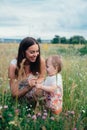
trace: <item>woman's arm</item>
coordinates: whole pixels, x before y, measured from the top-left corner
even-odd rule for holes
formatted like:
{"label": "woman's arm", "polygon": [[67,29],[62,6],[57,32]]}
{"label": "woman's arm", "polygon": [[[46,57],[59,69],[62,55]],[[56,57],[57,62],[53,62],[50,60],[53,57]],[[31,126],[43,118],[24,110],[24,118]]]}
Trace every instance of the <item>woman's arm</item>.
{"label": "woman's arm", "polygon": [[44,78],[45,80],[46,72],[46,68],[45,59],[41,57],[41,72],[38,77],[37,82],[39,83],[43,82]]}
{"label": "woman's arm", "polygon": [[24,87],[24,88],[20,90],[19,87],[19,83],[15,76],[15,73],[16,65],[10,64],[9,68],[8,69],[8,73],[9,81],[11,92],[13,97],[19,97],[24,95],[29,91],[29,87]]}

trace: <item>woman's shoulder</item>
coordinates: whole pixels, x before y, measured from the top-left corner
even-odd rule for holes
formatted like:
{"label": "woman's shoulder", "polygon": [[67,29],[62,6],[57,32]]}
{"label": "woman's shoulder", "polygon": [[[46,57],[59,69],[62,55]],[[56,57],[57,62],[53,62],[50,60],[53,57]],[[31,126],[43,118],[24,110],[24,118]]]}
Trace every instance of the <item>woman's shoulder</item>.
{"label": "woman's shoulder", "polygon": [[41,64],[42,72],[44,69],[44,73],[46,73],[46,65],[45,60],[42,56],[41,59]]}
{"label": "woman's shoulder", "polygon": [[17,65],[17,61],[16,58],[14,59],[12,59],[9,66],[9,70],[13,71],[12,72],[16,69]]}
{"label": "woman's shoulder", "polygon": [[15,79],[15,72],[17,61],[18,60],[15,59],[11,60],[8,70],[8,77],[13,79],[14,77]]}
{"label": "woman's shoulder", "polygon": [[17,59],[15,58],[16,59],[12,59],[10,63],[10,64],[15,65],[17,64]]}
{"label": "woman's shoulder", "polygon": [[45,62],[45,60],[42,56],[41,58],[41,62]]}

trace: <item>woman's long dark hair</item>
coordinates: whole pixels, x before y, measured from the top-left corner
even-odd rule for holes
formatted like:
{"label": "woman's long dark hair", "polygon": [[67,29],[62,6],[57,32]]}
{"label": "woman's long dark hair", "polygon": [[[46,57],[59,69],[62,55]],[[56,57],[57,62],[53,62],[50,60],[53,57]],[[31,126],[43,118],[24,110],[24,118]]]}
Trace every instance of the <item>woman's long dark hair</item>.
{"label": "woman's long dark hair", "polygon": [[15,72],[17,77],[18,75],[18,70],[19,70],[21,66],[20,66],[24,58],[25,60],[26,58],[26,53],[25,53],[28,48],[29,47],[35,44],[37,44],[39,49],[39,54],[35,62],[31,62],[29,63],[30,67],[30,71],[35,75],[38,71],[39,74],[41,72],[40,67],[41,67],[40,60],[40,47],[38,43],[34,38],[30,37],[25,37],[27,38],[24,38],[21,42],[19,46],[17,60],[17,68]]}

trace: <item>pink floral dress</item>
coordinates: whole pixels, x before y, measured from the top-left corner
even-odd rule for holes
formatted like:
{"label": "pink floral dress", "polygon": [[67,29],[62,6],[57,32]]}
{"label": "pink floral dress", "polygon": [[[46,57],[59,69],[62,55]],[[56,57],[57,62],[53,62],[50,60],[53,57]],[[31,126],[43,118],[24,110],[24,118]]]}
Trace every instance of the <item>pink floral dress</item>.
{"label": "pink floral dress", "polygon": [[62,78],[61,74],[56,74],[58,75],[51,76],[47,76],[47,77],[44,84],[45,85],[49,87],[49,86],[53,86],[57,85],[57,89],[53,92],[45,92],[46,98],[46,107],[50,108],[53,112],[53,113],[58,114],[62,111],[62,107],[63,97],[63,91]]}

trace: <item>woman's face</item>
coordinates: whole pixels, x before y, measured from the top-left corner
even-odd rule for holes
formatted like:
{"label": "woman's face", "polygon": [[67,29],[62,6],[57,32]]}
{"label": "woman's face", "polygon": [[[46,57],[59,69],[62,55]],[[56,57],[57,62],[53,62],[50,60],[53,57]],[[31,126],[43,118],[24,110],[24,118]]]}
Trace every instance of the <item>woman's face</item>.
{"label": "woman's face", "polygon": [[37,44],[35,44],[29,47],[28,48],[25,53],[26,53],[26,58],[31,62],[35,62],[37,58],[37,57],[39,54],[39,48]]}

